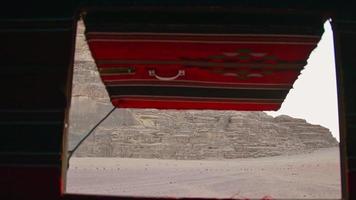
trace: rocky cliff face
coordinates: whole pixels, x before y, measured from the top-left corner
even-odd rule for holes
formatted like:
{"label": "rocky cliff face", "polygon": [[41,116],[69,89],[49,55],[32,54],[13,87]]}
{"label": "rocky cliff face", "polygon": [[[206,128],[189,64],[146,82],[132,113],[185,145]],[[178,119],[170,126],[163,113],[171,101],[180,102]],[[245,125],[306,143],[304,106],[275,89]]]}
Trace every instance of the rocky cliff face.
{"label": "rocky cliff face", "polygon": [[[150,109],[117,109],[82,145],[74,155],[79,156],[118,157],[177,159],[222,159],[271,156],[309,152],[319,148],[331,147],[339,145],[329,130],[318,125],[312,125],[301,119],[297,119],[287,116],[272,117],[263,112],[212,111],[181,111],[167,110],[163,111]],[[78,34],[77,50],[73,82],[73,89],[72,108],[70,113],[69,148],[71,149],[112,107],[104,86],[101,82],[96,68],[85,43],[83,34]]]}
{"label": "rocky cliff face", "polygon": [[281,116],[274,118],[262,112],[202,111],[169,111],[147,110],[132,110],[127,109],[118,111],[86,141],[78,151],[77,156],[123,157],[175,159],[208,159],[256,157],[271,156],[309,152],[319,148],[336,146],[337,142],[331,135],[328,129],[315,125],[308,124],[304,121],[285,116]]}

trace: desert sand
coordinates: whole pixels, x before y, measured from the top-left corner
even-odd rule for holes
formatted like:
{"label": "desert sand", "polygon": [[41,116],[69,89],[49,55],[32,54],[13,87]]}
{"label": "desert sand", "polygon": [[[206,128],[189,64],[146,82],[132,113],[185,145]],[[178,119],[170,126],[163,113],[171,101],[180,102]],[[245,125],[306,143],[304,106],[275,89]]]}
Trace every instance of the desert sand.
{"label": "desert sand", "polygon": [[312,153],[287,156],[221,160],[168,160],[121,158],[72,158],[67,176],[67,193],[73,193],[142,196],[197,197],[232,198],[249,198],[256,199],[269,196],[275,199],[341,199],[341,193],[339,154],[338,148],[327,148],[318,150]]}

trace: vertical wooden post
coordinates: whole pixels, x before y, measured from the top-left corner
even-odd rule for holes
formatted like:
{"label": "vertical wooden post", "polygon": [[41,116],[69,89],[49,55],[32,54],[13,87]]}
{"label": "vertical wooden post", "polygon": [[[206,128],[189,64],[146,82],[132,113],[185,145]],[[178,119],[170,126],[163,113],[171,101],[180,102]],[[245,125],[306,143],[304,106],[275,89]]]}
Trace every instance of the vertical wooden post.
{"label": "vertical wooden post", "polygon": [[342,189],[343,199],[356,199],[356,148],[353,147],[356,145],[356,56],[355,52],[356,46],[356,19],[349,17],[339,17],[337,16],[332,19],[332,24],[334,35],[335,50],[336,70],[337,74],[338,96],[339,103],[340,133],[341,166],[342,170],[341,174],[343,187]]}
{"label": "vertical wooden post", "polygon": [[0,22],[0,67],[1,71],[0,86],[0,128],[1,132],[0,147],[0,199],[59,199],[62,193],[61,189],[62,183],[63,140],[65,129],[65,122],[70,100],[71,77],[74,54],[74,44],[76,25],[75,6],[73,1],[51,1],[38,3],[31,1],[22,3],[15,1],[20,5],[10,5],[4,4],[0,9],[1,13]]}

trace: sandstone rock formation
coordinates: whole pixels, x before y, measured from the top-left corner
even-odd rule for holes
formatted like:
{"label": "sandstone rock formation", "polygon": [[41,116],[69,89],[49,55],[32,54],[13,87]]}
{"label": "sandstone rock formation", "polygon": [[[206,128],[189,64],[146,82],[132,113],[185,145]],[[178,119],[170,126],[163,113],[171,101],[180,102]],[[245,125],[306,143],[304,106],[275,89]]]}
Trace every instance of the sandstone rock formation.
{"label": "sandstone rock formation", "polygon": [[336,146],[337,142],[331,135],[329,130],[318,125],[311,125],[302,120],[284,116],[274,118],[262,112],[205,111],[170,111],[148,110],[132,110],[127,109],[119,111],[82,144],[77,153],[78,156],[121,157],[148,158],[177,159],[195,159],[259,157],[301,153],[309,152],[319,148]]}
{"label": "sandstone rock formation", "polygon": [[[179,111],[169,110],[162,111],[151,109],[118,109],[85,141],[75,154],[77,156],[153,158],[172,159],[224,159],[269,156],[304,153],[320,148],[337,146],[338,142],[332,136],[329,130],[318,125],[312,125],[301,119],[297,119],[287,116],[272,117],[263,112],[212,111]],[[85,43],[81,25],[77,40],[77,49],[74,73],[72,107],[70,114],[69,145],[70,150],[112,107],[110,101]]]}

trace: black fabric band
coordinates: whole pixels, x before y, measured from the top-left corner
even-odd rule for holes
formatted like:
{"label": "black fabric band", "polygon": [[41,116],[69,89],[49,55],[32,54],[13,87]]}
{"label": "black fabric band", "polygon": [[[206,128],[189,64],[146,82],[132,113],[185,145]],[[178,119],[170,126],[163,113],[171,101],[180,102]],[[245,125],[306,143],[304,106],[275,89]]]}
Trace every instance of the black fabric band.
{"label": "black fabric band", "polygon": [[166,96],[187,97],[210,98],[217,98],[248,99],[273,99],[277,100],[280,99],[281,101],[285,98],[288,93],[289,89],[274,90],[252,89],[245,89],[237,88],[239,89],[223,88],[213,88],[191,87],[175,87],[153,86],[108,86],[107,89],[111,97],[112,96],[125,96],[129,95],[154,96]]}

